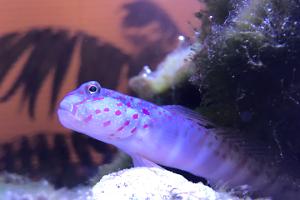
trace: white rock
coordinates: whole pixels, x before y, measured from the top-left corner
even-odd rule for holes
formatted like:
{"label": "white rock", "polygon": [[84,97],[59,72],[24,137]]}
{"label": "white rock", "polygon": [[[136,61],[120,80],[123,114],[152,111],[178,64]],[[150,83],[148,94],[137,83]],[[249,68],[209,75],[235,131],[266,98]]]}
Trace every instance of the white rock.
{"label": "white rock", "polygon": [[231,199],[233,200],[237,198],[224,193],[219,193],[201,183],[196,184],[188,181],[182,176],[160,168],[151,168],[142,167],[138,168],[127,169],[104,176],[92,189],[92,195],[94,200],[166,200],[220,200],[224,199],[228,200]]}

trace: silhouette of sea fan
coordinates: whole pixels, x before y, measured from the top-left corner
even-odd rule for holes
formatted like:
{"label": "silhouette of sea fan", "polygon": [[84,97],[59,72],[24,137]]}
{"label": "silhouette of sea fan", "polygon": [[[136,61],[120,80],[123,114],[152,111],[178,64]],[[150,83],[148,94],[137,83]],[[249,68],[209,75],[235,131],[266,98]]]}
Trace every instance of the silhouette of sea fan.
{"label": "silhouette of sea fan", "polygon": [[[24,53],[29,51],[29,56],[13,84],[8,88],[0,98],[0,102],[8,101],[19,89],[22,89],[22,102],[28,102],[28,113],[32,119],[35,115],[35,104],[42,85],[51,71],[54,75],[52,84],[49,114],[53,114],[57,102],[57,98],[62,84],[70,64],[74,51],[75,46],[79,46],[80,52],[80,67],[77,78],[77,83],[80,84],[89,80],[95,80],[100,81],[103,86],[116,89],[122,66],[129,65],[129,76],[135,75],[142,67],[146,63],[151,66],[159,63],[170,50],[170,49],[176,42],[177,35],[179,31],[177,27],[170,17],[158,6],[154,3],[147,1],[135,1],[127,4],[122,7],[127,13],[122,22],[122,27],[124,31],[124,37],[130,42],[138,48],[138,55],[132,57],[126,54],[120,49],[109,43],[101,41],[101,39],[79,31],[74,33],[64,29],[44,28],[36,28],[23,32],[16,32],[8,33],[0,37],[0,85],[3,83],[4,79],[17,61]],[[157,34],[154,41],[152,35],[148,38],[142,30],[154,23],[158,26],[154,29]],[[129,33],[132,28],[138,28],[133,33]],[[143,16],[140,15],[142,10]]]}
{"label": "silhouette of sea fan", "polygon": [[119,77],[122,65],[126,64],[130,59],[130,57],[117,48],[107,43],[101,42],[97,38],[89,36],[84,33],[81,48],[81,60],[78,79],[78,85],[90,80],[96,80],[100,82],[102,86],[113,88],[117,87]]}
{"label": "silhouette of sea fan", "polygon": [[[137,56],[132,59],[130,64],[129,73],[128,71],[130,77],[136,75],[137,72],[141,70],[141,66],[147,65],[154,69],[153,65],[154,66],[158,65],[165,57],[174,48],[177,43],[177,38],[180,31],[176,25],[172,20],[169,15],[154,3],[150,1],[137,1],[129,3],[123,5],[123,9],[127,12],[126,13],[122,22],[123,33],[125,38],[136,47],[138,47],[138,52]],[[149,30],[149,27],[153,27]]]}
{"label": "silhouette of sea fan", "polygon": [[41,132],[36,135],[29,137],[24,136],[17,138],[12,142],[0,144],[0,171],[4,171],[12,173],[22,174],[35,179],[39,179],[46,178],[57,187],[70,186],[75,186],[80,183],[84,183],[88,181],[90,177],[98,172],[98,166],[104,164],[111,162],[117,152],[115,148],[109,145],[83,135],[74,133],[70,134],[57,133],[53,134]]}
{"label": "silhouette of sea fan", "polygon": [[[141,28],[146,27],[152,23],[156,23],[159,27],[156,31],[160,32],[160,36],[159,40],[164,40],[171,43],[177,38],[179,31],[176,25],[172,21],[169,15],[160,8],[154,3],[150,1],[136,1],[136,2],[125,4],[122,8],[127,11],[127,13],[122,23],[122,27],[127,29],[132,28]],[[145,44],[145,40],[135,40],[132,37],[132,41],[136,44]]]}
{"label": "silhouette of sea fan", "polygon": [[[56,103],[59,90],[68,68],[75,45],[80,41],[88,41],[82,43],[82,52],[81,67],[78,76],[79,82],[85,81],[92,78],[96,80],[101,80],[102,83],[110,87],[115,87],[117,83],[107,80],[107,74],[103,71],[107,67],[113,68],[111,75],[119,76],[120,67],[127,61],[129,57],[116,48],[109,44],[99,43],[97,39],[85,34],[77,33],[71,35],[67,30],[53,30],[49,28],[45,29],[34,29],[25,34],[21,33],[15,33],[6,35],[1,38],[0,42],[5,47],[0,50],[0,85],[4,78],[12,67],[12,66],[25,51],[32,48],[30,55],[23,67],[22,71],[12,85],[0,99],[3,102],[8,100],[16,93],[17,89],[23,87],[23,100],[29,102],[29,115],[34,118],[35,105],[38,94],[44,81],[50,72],[54,70],[54,75],[52,89],[50,112],[53,112]],[[92,73],[97,75],[91,77]],[[117,80],[117,78],[111,80]]]}

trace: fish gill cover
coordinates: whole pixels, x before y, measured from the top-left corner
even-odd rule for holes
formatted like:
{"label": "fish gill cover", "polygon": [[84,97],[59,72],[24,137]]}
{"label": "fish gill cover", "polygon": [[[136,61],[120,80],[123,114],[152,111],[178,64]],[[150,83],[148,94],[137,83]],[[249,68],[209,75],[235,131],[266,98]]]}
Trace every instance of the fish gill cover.
{"label": "fish gill cover", "polygon": [[204,0],[207,4],[207,10],[196,15],[204,20],[204,33],[202,34],[203,48],[194,58],[197,68],[197,73],[192,78],[192,82],[199,87],[202,97],[199,107],[199,111],[217,124],[242,130],[264,140],[266,144],[275,147],[282,160],[288,157],[295,161],[297,165],[289,165],[289,167],[299,166],[300,161],[300,142],[298,133],[300,128],[300,71],[299,67],[300,59],[300,2],[296,0],[267,0],[237,1],[214,1]]}

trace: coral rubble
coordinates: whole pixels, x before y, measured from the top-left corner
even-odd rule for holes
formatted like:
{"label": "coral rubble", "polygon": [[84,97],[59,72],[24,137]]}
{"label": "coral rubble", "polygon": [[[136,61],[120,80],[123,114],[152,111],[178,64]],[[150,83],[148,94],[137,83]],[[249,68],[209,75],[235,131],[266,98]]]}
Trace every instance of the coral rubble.
{"label": "coral rubble", "polygon": [[219,200],[226,199],[237,200],[238,198],[225,193],[217,192],[206,186],[201,183],[193,184],[181,176],[160,168],[149,168],[141,167],[139,168],[135,168],[127,169],[105,176],[94,186],[92,191],[94,200],[111,199],[122,199],[127,200],[131,199],[133,200],[144,199],[159,200],[164,199],[173,200],[177,199],[188,200]]}

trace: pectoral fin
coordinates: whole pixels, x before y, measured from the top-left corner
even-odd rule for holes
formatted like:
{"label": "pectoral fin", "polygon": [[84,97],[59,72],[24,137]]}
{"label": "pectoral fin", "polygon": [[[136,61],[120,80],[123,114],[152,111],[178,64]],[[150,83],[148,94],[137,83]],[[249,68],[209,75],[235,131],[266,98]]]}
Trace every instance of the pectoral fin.
{"label": "pectoral fin", "polygon": [[150,167],[163,168],[161,167],[155,163],[141,156],[137,155],[131,155],[134,166],[135,167]]}

